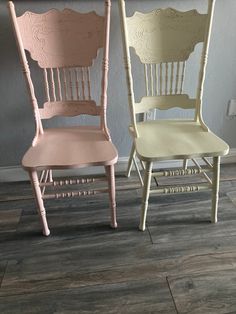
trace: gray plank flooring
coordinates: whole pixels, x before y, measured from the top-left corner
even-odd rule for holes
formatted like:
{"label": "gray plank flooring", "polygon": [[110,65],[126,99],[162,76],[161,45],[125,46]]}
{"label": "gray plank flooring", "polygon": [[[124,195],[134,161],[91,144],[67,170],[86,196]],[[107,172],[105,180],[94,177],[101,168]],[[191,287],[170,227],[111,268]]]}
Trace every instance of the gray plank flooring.
{"label": "gray plank flooring", "polygon": [[208,313],[210,314],[217,313],[223,314],[228,313],[236,313],[236,274],[235,269],[229,270],[222,270],[214,272],[203,272],[199,274],[193,274],[186,276],[169,277],[168,279],[176,305],[180,313],[191,313],[195,314]]}
{"label": "gray plank flooring", "polygon": [[[147,230],[143,233],[138,231],[140,208],[140,190],[121,192],[117,192],[117,204],[119,228],[113,231],[109,226],[108,196],[103,196],[66,200],[48,201],[46,205],[51,234],[48,238],[43,237],[28,182],[0,184],[0,313],[160,313],[175,314],[179,313],[224,314],[236,313],[236,165],[224,165],[222,168],[219,209],[219,224],[210,224],[211,195],[207,192],[167,197],[151,196],[148,214]],[[117,186],[132,185],[138,183],[135,175],[130,179],[117,175]]]}

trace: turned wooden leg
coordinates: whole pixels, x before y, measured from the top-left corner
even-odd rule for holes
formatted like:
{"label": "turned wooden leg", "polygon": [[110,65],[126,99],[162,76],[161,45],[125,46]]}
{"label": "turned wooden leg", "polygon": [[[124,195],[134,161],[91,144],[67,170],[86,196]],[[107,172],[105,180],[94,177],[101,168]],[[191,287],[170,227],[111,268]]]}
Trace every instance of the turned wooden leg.
{"label": "turned wooden leg", "polygon": [[129,159],[128,164],[126,175],[128,177],[130,177],[131,172],[133,165],[133,160],[135,157],[135,146],[133,142],[132,146]]}
{"label": "turned wooden leg", "polygon": [[220,156],[213,158],[213,176],[212,185],[213,183],[212,190],[212,205],[211,218],[211,222],[213,223],[217,223],[218,208],[219,192],[220,171]]}
{"label": "turned wooden leg", "polygon": [[187,170],[188,166],[188,159],[184,159],[183,162],[183,166],[184,170]]}
{"label": "turned wooden leg", "polygon": [[115,196],[116,198],[115,183],[115,178],[114,165],[110,165],[112,166],[106,166],[105,168],[108,180],[109,194],[110,201],[111,215],[111,227],[113,228],[117,228],[116,213],[116,201]]}
{"label": "turned wooden leg", "polygon": [[146,225],[146,219],[148,206],[148,202],[149,198],[151,181],[152,175],[152,163],[147,161],[146,166],[144,181],[143,192],[142,201],[141,216],[139,228],[141,231],[145,231]]}
{"label": "turned wooden leg", "polygon": [[35,197],[38,213],[42,224],[43,230],[43,234],[46,236],[50,235],[50,231],[48,227],[46,216],[46,212],[44,207],[44,203],[42,197],[41,188],[40,190],[39,182],[38,178],[37,171],[29,171],[29,174],[33,190]]}
{"label": "turned wooden leg", "polygon": [[52,170],[49,170],[49,182],[53,182],[53,175]]}

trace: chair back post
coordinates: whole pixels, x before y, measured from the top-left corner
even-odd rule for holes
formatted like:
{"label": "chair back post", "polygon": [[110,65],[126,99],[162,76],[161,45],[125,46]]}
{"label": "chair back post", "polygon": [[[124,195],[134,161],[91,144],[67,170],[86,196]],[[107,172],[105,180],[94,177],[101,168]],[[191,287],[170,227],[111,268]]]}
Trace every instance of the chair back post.
{"label": "chair back post", "polygon": [[107,125],[107,116],[106,118],[107,110],[107,95],[108,81],[109,61],[109,46],[110,28],[110,24],[111,4],[111,0],[105,0],[105,17],[104,38],[104,48],[103,63],[103,67],[101,97],[102,114],[101,121],[101,127],[104,131],[109,140],[111,140],[109,132]]}
{"label": "chair back post", "polygon": [[43,128],[39,112],[38,103],[35,95],[34,88],[31,77],[30,70],[26,56],[24,46],[21,38],[20,31],[18,26],[16,14],[14,5],[12,1],[9,1],[8,4],[11,20],[13,27],[16,39],[17,45],[19,51],[20,59],[22,67],[30,97],[33,108],[34,117],[35,123],[35,136],[32,143],[32,146],[35,146],[39,135],[44,133],[43,132]]}
{"label": "chair back post", "polygon": [[138,132],[136,122],[136,118],[135,109],[134,107],[135,103],[133,87],[133,80],[131,70],[131,62],[129,46],[128,41],[128,33],[126,21],[126,14],[125,1],[123,0],[119,0],[119,4],[121,17],[121,24],[122,34],[123,44],[124,56],[124,60],[126,71],[126,77],[128,88],[128,98],[131,117],[131,122],[134,129],[134,136],[138,138]]}
{"label": "chair back post", "polygon": [[197,107],[195,119],[196,121],[200,122],[203,127],[207,130],[209,130],[208,129],[203,120],[202,115],[202,108],[203,88],[205,79],[207,62],[208,58],[208,54],[209,48],[210,38],[213,20],[214,8],[215,4],[215,0],[208,0],[208,10],[207,14],[208,16],[206,26],[205,38],[203,46],[201,61],[201,66],[199,74],[199,80],[197,94],[197,100],[196,98],[197,103]]}

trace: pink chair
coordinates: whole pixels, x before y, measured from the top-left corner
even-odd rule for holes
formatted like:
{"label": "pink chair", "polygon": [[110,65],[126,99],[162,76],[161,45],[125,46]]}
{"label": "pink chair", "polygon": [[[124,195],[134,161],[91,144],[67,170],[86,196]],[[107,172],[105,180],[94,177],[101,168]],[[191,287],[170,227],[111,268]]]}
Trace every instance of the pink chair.
{"label": "pink chair", "polygon": [[[51,233],[48,227],[44,205],[44,199],[63,198],[98,194],[108,192],[110,196],[111,216],[111,224],[112,228],[117,228],[116,214],[114,165],[117,161],[117,151],[111,141],[106,119],[108,74],[110,11],[111,4],[109,0],[104,1],[105,15],[101,17],[94,12],[84,14],[67,9],[60,11],[54,9],[42,14],[37,14],[30,12],[26,12],[21,16],[17,18],[13,3],[9,2],[10,14],[15,34],[21,61],[33,109],[36,131],[32,144],[24,156],[22,162],[23,167],[29,174],[43,228],[43,234],[47,236]],[[53,180],[52,171],[56,169],[67,169],[80,168],[90,166],[105,166],[106,177],[75,179]],[[90,125],[50,128],[44,129],[42,121],[58,116],[73,117],[81,115],[88,115],[98,117],[99,122],[97,126]],[[38,104],[25,50],[29,52],[32,59],[37,62],[41,72],[45,88],[46,100],[41,107]],[[90,71],[94,70],[93,64],[99,62],[97,55],[99,48],[103,48],[103,61],[101,79],[100,101],[99,105],[94,101],[95,97],[94,86],[98,84],[97,80],[90,80]],[[108,188],[92,190],[86,189],[72,190],[72,185],[86,184],[104,180],[108,180]],[[55,191],[57,187],[61,188]]]}

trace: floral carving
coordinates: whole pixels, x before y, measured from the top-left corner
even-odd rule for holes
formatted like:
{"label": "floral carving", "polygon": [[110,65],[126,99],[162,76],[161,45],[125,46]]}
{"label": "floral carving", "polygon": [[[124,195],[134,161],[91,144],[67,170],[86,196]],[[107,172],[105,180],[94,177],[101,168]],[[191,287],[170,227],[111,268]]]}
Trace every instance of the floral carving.
{"label": "floral carving", "polygon": [[38,62],[39,66],[43,68],[48,68],[76,66],[92,66],[92,60],[96,58],[98,49],[104,46],[104,17],[99,16],[94,12],[84,14],[67,9],[60,11],[54,9],[42,14],[36,14],[31,12],[27,12],[22,16],[17,18],[18,25],[21,31],[22,40],[25,49],[29,51],[32,58],[33,59]]}
{"label": "floral carving", "polygon": [[205,14],[200,14],[195,10],[183,12],[168,8],[153,11],[145,14],[137,12],[131,17],[126,19],[129,32],[129,45],[134,48],[142,63],[154,63],[178,61],[186,61],[193,50],[196,44],[204,41],[207,17]]}

